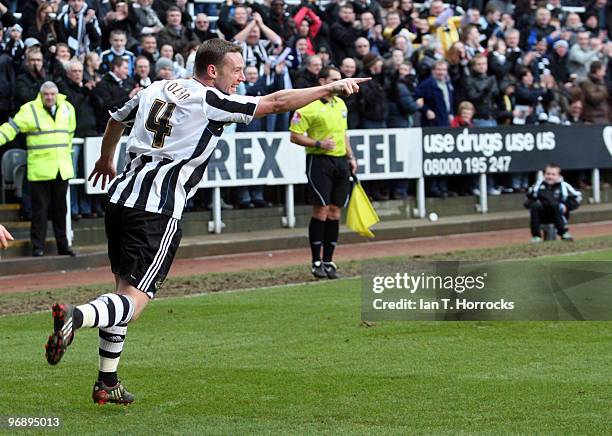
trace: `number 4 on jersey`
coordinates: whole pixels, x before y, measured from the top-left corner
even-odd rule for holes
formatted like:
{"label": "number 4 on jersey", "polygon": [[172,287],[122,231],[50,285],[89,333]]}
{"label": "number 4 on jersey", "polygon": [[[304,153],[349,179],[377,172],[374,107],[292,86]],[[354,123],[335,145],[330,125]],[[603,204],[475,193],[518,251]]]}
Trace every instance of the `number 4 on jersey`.
{"label": "number 4 on jersey", "polygon": [[164,145],[165,137],[170,135],[172,131],[172,127],[169,122],[169,121],[176,106],[174,103],[168,103],[157,98],[152,105],[145,125],[146,129],[154,133],[152,148],[162,148]]}

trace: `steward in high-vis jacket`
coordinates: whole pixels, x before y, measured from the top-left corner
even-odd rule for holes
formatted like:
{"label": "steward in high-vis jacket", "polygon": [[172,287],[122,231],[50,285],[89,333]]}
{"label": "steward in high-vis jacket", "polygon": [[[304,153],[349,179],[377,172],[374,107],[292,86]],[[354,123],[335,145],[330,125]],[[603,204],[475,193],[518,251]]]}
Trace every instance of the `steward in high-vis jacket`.
{"label": "steward in high-vis jacket", "polygon": [[41,86],[39,95],[36,99],[23,105],[15,116],[6,123],[0,126],[0,146],[14,139],[18,133],[26,134],[27,154],[27,176],[31,187],[32,207],[31,239],[33,247],[33,256],[43,256],[46,236],[47,217],[51,216],[57,245],[58,253],[62,255],[75,255],[68,245],[66,234],[66,195],[69,179],[75,177],[71,158],[72,142],[76,124],[74,107],[67,101],[65,96],[58,93],[58,88],[53,82],[47,81]]}

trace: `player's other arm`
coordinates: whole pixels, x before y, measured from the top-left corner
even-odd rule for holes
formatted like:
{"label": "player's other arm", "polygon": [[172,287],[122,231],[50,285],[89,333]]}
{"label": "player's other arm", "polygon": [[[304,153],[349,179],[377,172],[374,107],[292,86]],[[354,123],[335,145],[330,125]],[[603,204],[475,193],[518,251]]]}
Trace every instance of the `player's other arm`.
{"label": "player's other arm", "polygon": [[89,181],[93,179],[93,185],[95,186],[101,177],[102,190],[107,186],[105,185],[116,176],[116,171],[114,163],[114,157],[116,148],[125,128],[125,125],[111,117],[107,123],[106,129],[103,137],[100,158],[97,160],[93,170],[89,177]]}
{"label": "player's other arm", "polygon": [[94,187],[101,177],[102,190],[116,175],[116,171],[114,163],[114,158],[116,147],[120,140],[126,126],[132,125],[135,120],[143,90],[141,90],[118,110],[111,112],[102,141],[101,152],[101,157],[97,160],[93,170],[88,179],[93,181]]}
{"label": "player's other arm", "polygon": [[259,118],[272,114],[280,113],[297,110],[318,99],[335,95],[342,95],[347,96],[359,91],[359,84],[372,79],[370,78],[348,78],[321,86],[299,89],[282,90],[265,96],[261,98],[255,112],[255,117]]}

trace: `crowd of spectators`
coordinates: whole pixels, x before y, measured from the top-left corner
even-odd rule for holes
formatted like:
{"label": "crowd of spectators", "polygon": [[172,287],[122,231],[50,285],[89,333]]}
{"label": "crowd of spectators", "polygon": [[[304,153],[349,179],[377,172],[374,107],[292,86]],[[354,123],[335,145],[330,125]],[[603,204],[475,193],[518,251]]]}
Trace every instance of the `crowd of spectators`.
{"label": "crowd of spectators", "polygon": [[[547,2],[490,0],[444,2],[437,0],[416,4],[411,0],[305,1],[290,5],[281,0],[267,0],[252,3],[236,0],[219,3],[196,3],[192,9],[186,0],[111,0],[26,1],[0,0],[0,123],[4,122],[25,103],[35,98],[42,82],[52,79],[77,110],[77,138],[102,133],[112,107],[122,103],[155,80],[191,76],[195,52],[201,42],[219,36],[242,45],[247,81],[238,92],[261,95],[277,89],[316,86],[318,73],[325,65],[337,65],[345,77],[372,76],[359,93],[347,99],[349,129],[422,126],[450,127],[550,123],[554,124],[607,123],[611,120],[612,69],[607,67],[612,53],[612,3],[605,0],[578,2],[556,0]],[[406,184],[399,182],[375,185],[368,193],[376,199],[406,196]],[[276,116],[249,126],[249,130],[285,131],[288,127],[289,116]],[[240,190],[237,201],[242,207],[265,206],[261,189]],[[429,195],[447,196],[463,190],[441,179],[430,181]],[[522,189],[528,185],[522,174],[505,183],[507,188]],[[489,193],[497,195],[500,181],[491,180]]]}

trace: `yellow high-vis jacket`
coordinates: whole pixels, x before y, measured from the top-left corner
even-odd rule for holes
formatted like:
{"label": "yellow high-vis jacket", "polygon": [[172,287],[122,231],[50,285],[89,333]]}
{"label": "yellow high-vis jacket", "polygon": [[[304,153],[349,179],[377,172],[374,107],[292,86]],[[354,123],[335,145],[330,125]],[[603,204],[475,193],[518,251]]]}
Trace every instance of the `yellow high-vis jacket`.
{"label": "yellow high-vis jacket", "polygon": [[54,180],[59,172],[62,179],[66,180],[74,177],[71,153],[72,149],[72,140],[76,126],[75,110],[63,94],[58,94],[56,105],[55,120],[44,107],[40,93],[36,99],[23,105],[15,116],[7,122],[0,126],[0,147],[13,139],[19,133],[26,134],[27,154],[27,176],[29,181],[39,181]]}

